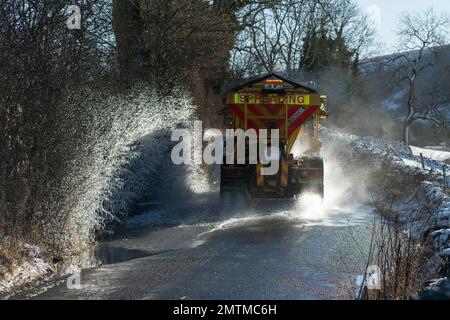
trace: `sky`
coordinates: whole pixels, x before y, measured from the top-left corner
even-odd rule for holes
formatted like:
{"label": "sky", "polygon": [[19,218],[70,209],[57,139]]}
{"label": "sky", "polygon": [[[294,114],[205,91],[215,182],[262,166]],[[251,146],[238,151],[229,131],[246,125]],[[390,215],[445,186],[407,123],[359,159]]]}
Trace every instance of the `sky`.
{"label": "sky", "polygon": [[385,47],[380,53],[384,53],[387,54],[395,51],[396,37],[396,31],[398,27],[399,16],[404,12],[414,13],[422,11],[430,7],[433,7],[437,13],[444,12],[444,11],[450,13],[450,0],[355,0],[360,4],[361,8],[371,16],[378,26],[378,32]]}

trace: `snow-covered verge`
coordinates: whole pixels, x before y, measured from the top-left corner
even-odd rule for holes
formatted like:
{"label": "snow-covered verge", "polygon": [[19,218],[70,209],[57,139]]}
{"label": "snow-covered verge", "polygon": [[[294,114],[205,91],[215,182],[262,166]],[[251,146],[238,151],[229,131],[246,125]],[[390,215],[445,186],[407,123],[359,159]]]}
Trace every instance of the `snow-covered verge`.
{"label": "snow-covered verge", "polygon": [[[370,137],[362,137],[339,132],[325,128],[321,129],[322,140],[326,149],[332,150],[342,163],[353,163],[353,167],[360,166],[371,172],[372,177],[382,176],[387,180],[392,179],[390,185],[392,189],[384,191],[402,199],[402,204],[393,208],[398,215],[399,221],[407,225],[417,238],[423,238],[431,235],[432,246],[435,252],[434,257],[430,260],[435,261],[435,269],[441,268],[441,272],[448,273],[450,264],[450,198],[444,184],[443,171],[450,172],[450,166],[446,163],[430,159],[425,157],[425,169],[423,169],[420,157],[414,154],[403,143]],[[424,220],[424,211],[428,217]],[[442,285],[442,281],[433,283]],[[382,189],[377,192],[383,193]]]}
{"label": "snow-covered verge", "polygon": [[430,282],[427,287],[423,290],[420,297],[423,299],[430,300],[450,300],[450,279],[446,277],[446,278],[439,279],[435,281]]}
{"label": "snow-covered verge", "polygon": [[12,265],[8,266],[8,270],[1,270],[2,268],[0,265],[0,274],[4,274],[0,279],[0,294],[10,291],[15,288],[21,286],[40,280],[44,279],[52,275],[54,272],[53,268],[46,262],[44,260],[40,249],[36,246],[24,245],[21,254],[21,258],[14,261]]}
{"label": "snow-covered verge", "polygon": [[448,162],[450,159],[450,152],[446,151],[431,149],[427,148],[423,148],[412,146],[411,147],[412,153],[416,156],[420,156],[421,153],[426,158],[439,161]]}

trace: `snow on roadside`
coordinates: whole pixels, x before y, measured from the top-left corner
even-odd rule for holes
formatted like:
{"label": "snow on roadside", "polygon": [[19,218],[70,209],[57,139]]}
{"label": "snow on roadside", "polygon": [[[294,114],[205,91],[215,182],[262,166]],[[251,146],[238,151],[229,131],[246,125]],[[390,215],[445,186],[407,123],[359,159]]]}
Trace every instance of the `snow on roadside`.
{"label": "snow on roadside", "polygon": [[348,152],[360,154],[370,154],[379,158],[382,159],[387,156],[392,157],[393,163],[397,168],[409,173],[422,171],[423,174],[429,174],[434,175],[437,180],[442,184],[442,168],[444,167],[450,175],[450,165],[427,157],[424,155],[425,169],[423,171],[420,156],[416,155],[408,148],[402,142],[371,137],[362,137],[335,131],[322,127],[321,132],[322,136],[327,136],[326,140],[330,140],[333,144],[338,143],[343,146],[345,151]]}
{"label": "snow on roadside", "polygon": [[[432,237],[437,256],[439,256],[448,263],[450,263],[450,198],[444,185],[443,168],[450,175],[450,166],[446,163],[428,158],[427,156],[436,156],[437,154],[423,153],[425,165],[426,169],[422,169],[421,159],[410,150],[402,143],[398,141],[393,141],[371,137],[362,137],[339,132],[325,128],[321,128],[321,133],[324,144],[329,144],[339,153],[338,157],[345,158],[350,162],[362,157],[371,161],[370,165],[376,170],[381,168],[382,163],[388,161],[391,169],[406,177],[413,177],[417,178],[421,181],[418,192],[418,197],[423,205],[430,204],[430,207],[436,208],[433,212],[429,224],[424,226],[421,222],[417,221],[415,230],[421,236],[430,232]],[[415,223],[415,219],[414,212],[406,217],[410,220],[404,223]]]}
{"label": "snow on roadside", "polygon": [[413,155],[418,156],[422,153],[425,158],[427,158],[438,161],[443,161],[450,160],[450,152],[431,149],[421,148],[413,146],[411,146],[411,148]]}
{"label": "snow on roadside", "polygon": [[41,251],[37,246],[24,245],[24,257],[20,262],[16,262],[11,271],[6,273],[0,280],[0,295],[9,292],[15,288],[31,283],[41,280],[50,276],[54,273],[54,271],[51,266],[42,259]]}

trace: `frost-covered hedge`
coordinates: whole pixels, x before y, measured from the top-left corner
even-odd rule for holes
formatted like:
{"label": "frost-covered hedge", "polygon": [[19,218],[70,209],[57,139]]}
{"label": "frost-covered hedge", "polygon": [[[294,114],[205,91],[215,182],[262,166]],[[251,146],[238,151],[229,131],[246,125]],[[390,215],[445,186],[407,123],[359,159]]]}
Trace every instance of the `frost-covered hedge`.
{"label": "frost-covered hedge", "polygon": [[[62,241],[66,248],[79,248],[91,242],[96,237],[112,230],[118,223],[122,223],[138,201],[149,199],[161,190],[161,177],[170,175],[170,160],[169,154],[171,145],[170,138],[171,131],[178,126],[190,126],[195,116],[195,108],[190,97],[182,90],[175,90],[170,96],[162,96],[150,87],[138,86],[123,94],[105,94],[96,90],[85,91],[81,97],[75,92],[71,102],[86,104],[89,111],[83,117],[89,117],[89,126],[75,158],[72,161],[71,172],[65,180],[66,187],[71,193],[68,203],[68,220],[62,231]],[[74,113],[67,116],[77,122],[76,110],[80,109],[73,107]]]}

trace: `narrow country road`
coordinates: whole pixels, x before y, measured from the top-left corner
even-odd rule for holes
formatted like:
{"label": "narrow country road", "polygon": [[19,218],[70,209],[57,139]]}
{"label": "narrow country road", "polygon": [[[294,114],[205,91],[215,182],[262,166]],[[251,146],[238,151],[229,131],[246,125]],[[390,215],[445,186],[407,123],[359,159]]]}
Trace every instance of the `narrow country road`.
{"label": "narrow country road", "polygon": [[20,293],[9,298],[56,299],[348,299],[356,275],[364,271],[364,254],[368,249],[371,233],[372,213],[369,207],[358,205],[348,208],[321,208],[320,203],[304,208],[300,202],[268,201],[250,204],[234,199],[226,199],[221,206],[217,193],[209,193],[196,196],[179,206],[173,200],[171,205],[158,205],[131,219],[127,225],[113,240],[102,243],[86,255],[84,264],[88,267],[82,270],[79,289],[68,289],[66,282],[67,276],[47,282],[32,290]]}

